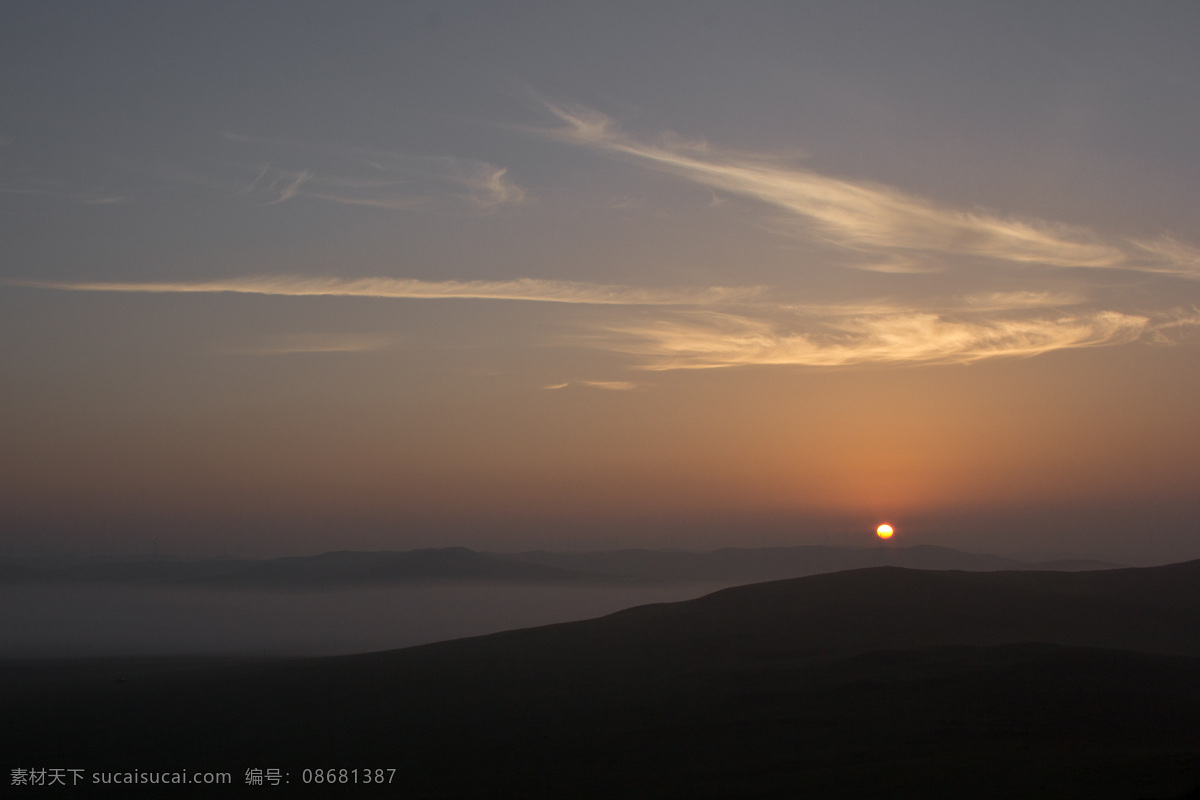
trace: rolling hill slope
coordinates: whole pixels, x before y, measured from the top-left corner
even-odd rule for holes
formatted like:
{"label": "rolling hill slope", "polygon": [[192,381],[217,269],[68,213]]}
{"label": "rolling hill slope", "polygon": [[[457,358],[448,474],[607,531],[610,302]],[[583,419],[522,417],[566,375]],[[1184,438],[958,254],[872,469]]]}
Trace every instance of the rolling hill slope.
{"label": "rolling hill slope", "polygon": [[968,573],[876,568],[732,588],[689,602],[634,608],[607,617],[381,653],[326,659],[218,664],[124,662],[6,666],[0,710],[7,722],[0,745],[12,760],[116,768],[120,765],[228,769],[279,767],[290,775],[289,792],[331,797],[328,786],[303,785],[303,768],[395,767],[403,782],[392,790],[411,797],[872,797],[1172,797],[1200,785],[1200,561],[1164,567],[1080,573],[1026,572]]}

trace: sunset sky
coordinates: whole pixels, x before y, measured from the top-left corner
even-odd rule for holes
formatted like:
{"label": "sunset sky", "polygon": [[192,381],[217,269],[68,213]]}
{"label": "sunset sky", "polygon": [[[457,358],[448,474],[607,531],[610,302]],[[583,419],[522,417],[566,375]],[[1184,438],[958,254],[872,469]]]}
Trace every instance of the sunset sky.
{"label": "sunset sky", "polygon": [[0,18],[0,555],[83,553],[259,556],[455,545],[494,550],[873,543],[876,524],[892,522],[896,544],[934,543],[978,552],[1088,554],[1140,565],[1200,556],[1200,4],[1092,3],[7,3]]}

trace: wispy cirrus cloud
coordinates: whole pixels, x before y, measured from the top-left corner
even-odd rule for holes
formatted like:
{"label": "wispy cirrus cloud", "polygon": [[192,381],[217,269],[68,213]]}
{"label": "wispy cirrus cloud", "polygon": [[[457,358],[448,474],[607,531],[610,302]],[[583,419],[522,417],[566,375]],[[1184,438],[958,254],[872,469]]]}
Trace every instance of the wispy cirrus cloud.
{"label": "wispy cirrus cloud", "polygon": [[[303,184],[314,177],[313,173],[307,170],[303,170],[297,173],[282,173],[276,176],[277,180],[273,181],[270,188],[274,189],[278,186],[279,196],[273,200],[269,201],[268,204],[275,204],[287,201],[297,196]],[[277,179],[283,177],[282,181]]]}
{"label": "wispy cirrus cloud", "polygon": [[317,145],[279,140],[263,139],[235,134],[223,134],[226,140],[266,157],[265,161],[243,168],[247,174],[233,194],[254,198],[267,205],[302,199],[397,210],[425,210],[451,208],[462,210],[489,211],[503,206],[520,204],[525,198],[525,191],[509,177],[507,169],[484,161],[446,156],[418,156],[377,149]]}
{"label": "wispy cirrus cloud", "polygon": [[301,201],[319,202],[393,210],[462,213],[489,213],[503,207],[520,205],[526,198],[525,189],[512,179],[507,169],[482,160],[449,156],[424,156],[386,150],[267,139],[226,133],[221,136],[222,155],[199,160],[152,164],[116,157],[107,160],[116,170],[107,182],[119,189],[98,189],[83,183],[79,176],[37,177],[0,175],[0,194],[29,195],[87,204],[123,204],[150,192],[161,203],[163,187],[194,187],[261,206],[272,206]]}
{"label": "wispy cirrus cloud", "polygon": [[1169,235],[1165,234],[1155,239],[1149,240],[1129,240],[1136,250],[1143,255],[1142,264],[1139,269],[1146,272],[1188,277],[1200,277],[1200,249],[1181,242]]}
{"label": "wispy cirrus cloud", "polygon": [[[649,142],[624,132],[611,118],[589,109],[541,101],[561,125],[532,132],[554,140],[607,153],[727,195],[755,200],[776,212],[768,228],[834,245],[849,254],[841,265],[862,270],[902,274],[942,272],[971,263],[990,263],[993,267],[1122,270],[1200,280],[1200,250],[1166,235],[1149,241],[1103,236],[1085,227],[948,207],[879,183],[834,177],[797,166],[794,160],[718,148],[668,135]],[[1004,356],[1030,356],[1055,350],[1123,344],[1147,337],[1165,342],[1167,331],[1189,327],[1196,314],[1096,307],[1086,282],[1075,281],[1075,288],[986,290],[985,273],[978,273],[967,283],[982,287],[956,296],[935,292],[917,300],[847,303],[794,303],[774,295],[751,307],[668,310],[652,319],[628,319],[597,326],[583,342],[640,358],[642,368],[661,370],[763,365],[832,366],[879,363],[963,363]]]}
{"label": "wispy cirrus cloud", "polygon": [[759,296],[763,290],[757,287],[719,287],[659,289],[579,282],[532,279],[497,281],[430,281],[388,278],[315,278],[291,276],[251,276],[221,280],[185,282],[64,282],[9,280],[10,285],[47,289],[74,291],[137,293],[231,293],[286,296],[368,297],[398,299],[482,299],[596,305],[711,305],[743,302]]}
{"label": "wispy cirrus cloud", "polygon": [[[21,285],[72,291],[156,293],[234,293],[262,295],[525,301],[613,307],[604,323],[588,322],[590,332],[572,341],[634,357],[638,367],[653,370],[717,368],[756,365],[828,367],[862,364],[963,363],[998,357],[1031,356],[1055,350],[1123,344],[1147,337],[1163,342],[1171,331],[1191,326],[1194,317],[1093,307],[1085,290],[975,290],[951,297],[842,303],[802,302],[765,287],[651,288],[560,280],[429,281],[391,278],[334,278],[262,275],[205,281],[133,282],[14,282]],[[880,272],[917,273],[943,269],[943,263],[968,256],[1020,267],[1123,269],[1188,278],[1200,278],[1200,250],[1166,236],[1150,240],[1106,240],[1087,229],[948,208],[883,185],[829,177],[774,158],[724,151],[672,138],[647,144],[619,131],[613,121],[594,112],[546,104],[564,125],[541,134],[566,142],[610,152],[718,191],[762,201],[814,236],[858,254],[849,265]],[[453,198],[484,209],[522,200],[523,194],[499,167],[455,158],[428,159],[364,149],[318,148],[229,135],[234,142],[300,152],[331,159],[322,167],[282,168],[266,162],[253,169],[236,192],[271,205],[305,199],[411,210]],[[617,392],[637,388],[628,381],[577,381],[572,384]],[[265,348],[263,352],[327,352],[314,344],[285,344]],[[634,307],[658,307],[649,317]],[[564,389],[570,382],[544,387]]]}
{"label": "wispy cirrus cloud", "polygon": [[[639,368],[654,370],[714,368],[759,365],[824,367],[892,363],[963,363],[998,357],[1031,356],[1055,350],[1125,344],[1147,336],[1165,342],[1167,330],[1192,326],[1200,314],[1180,312],[1159,316],[1088,307],[1083,296],[1064,292],[1036,291],[981,292],[924,306],[883,300],[855,303],[795,303],[759,287],[714,287],[658,289],[579,282],[522,279],[503,281],[428,281],[387,278],[308,278],[292,276],[254,276],[213,281],[185,282],[83,282],[5,281],[11,285],[57,290],[96,292],[217,294],[231,293],[300,297],[318,296],[424,300],[468,299],[537,302],[611,307],[606,321],[583,323],[588,333],[558,340],[634,357]],[[294,352],[344,352],[379,347],[379,339],[274,341],[245,351],[266,354]],[[631,390],[636,384],[619,381],[578,381],[579,385],[612,390]]]}
{"label": "wispy cirrus cloud", "polygon": [[941,270],[942,264],[926,255],[983,258],[1016,265],[1105,269],[1117,268],[1200,279],[1200,252],[1169,237],[1148,241],[1103,237],[1087,228],[1033,219],[1009,218],[985,211],[952,209],[883,184],[827,176],[769,156],[725,150],[667,135],[654,144],[623,133],[611,118],[587,108],[572,108],[542,100],[546,108],[563,123],[560,127],[534,130],[537,134],[562,142],[608,152],[712,189],[762,202],[780,212],[809,235],[847,249],[871,255],[850,265],[883,272],[924,272]]}
{"label": "wispy cirrus cloud", "polygon": [[[1134,342],[1151,328],[1149,318],[1112,311],[1084,312],[1055,316],[961,318],[930,312],[884,313],[875,315],[811,317],[793,320],[791,327],[763,318],[711,311],[677,315],[648,322],[611,325],[595,333],[594,343],[601,348],[640,357],[642,368],[652,370],[701,369],[757,365],[826,367],[892,363],[967,363],[990,358],[1032,356],[1056,350]],[[795,331],[796,325],[806,325],[809,330]]]}
{"label": "wispy cirrus cloud", "polygon": [[373,352],[383,350],[392,345],[393,341],[390,337],[366,334],[314,333],[282,334],[269,336],[254,344],[234,347],[219,348],[218,352],[230,355],[268,356],[303,354],[356,353]]}
{"label": "wispy cirrus cloud", "polygon": [[616,381],[612,380],[606,381],[588,380],[578,382],[584,386],[609,391],[631,391],[638,388],[638,384],[630,381]]}
{"label": "wispy cirrus cloud", "polygon": [[777,300],[772,303],[761,303],[758,307],[763,314],[769,313],[772,307],[795,317],[830,318],[894,316],[915,311],[947,315],[976,314],[998,312],[1020,312],[1062,308],[1088,303],[1088,298],[1084,294],[1062,291],[1019,290],[1015,291],[986,291],[940,299],[931,299],[921,302],[881,299],[852,302],[799,303]]}
{"label": "wispy cirrus cloud", "polygon": [[639,384],[631,381],[618,381],[583,380],[579,381],[545,385],[541,388],[548,390],[557,390],[569,387],[574,384],[575,385],[608,391],[632,391],[639,388]]}
{"label": "wispy cirrus cloud", "polygon": [[1059,308],[1087,303],[1087,297],[1079,293],[1056,291],[1019,290],[1017,291],[1000,291],[980,292],[968,295],[952,306],[960,311],[973,312],[987,312],[1029,309]]}

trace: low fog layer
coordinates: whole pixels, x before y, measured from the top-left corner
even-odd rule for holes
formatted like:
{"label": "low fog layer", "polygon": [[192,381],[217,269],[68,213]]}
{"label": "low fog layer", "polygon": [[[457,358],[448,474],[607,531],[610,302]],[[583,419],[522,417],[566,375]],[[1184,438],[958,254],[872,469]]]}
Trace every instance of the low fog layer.
{"label": "low fog layer", "polygon": [[678,584],[546,586],[455,584],[449,585],[281,591],[258,591],[151,586],[47,585],[0,587],[0,657],[83,656],[193,654],[285,655],[345,654],[398,648],[510,629],[596,617],[636,605],[692,599],[721,587],[708,584]]}

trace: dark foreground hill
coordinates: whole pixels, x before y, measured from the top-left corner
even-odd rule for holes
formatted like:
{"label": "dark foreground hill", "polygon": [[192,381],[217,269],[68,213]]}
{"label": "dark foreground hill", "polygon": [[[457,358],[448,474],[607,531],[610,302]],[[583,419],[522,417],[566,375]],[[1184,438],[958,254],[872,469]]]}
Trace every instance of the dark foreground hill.
{"label": "dark foreground hill", "polygon": [[[169,796],[232,795],[458,797],[1025,797],[1172,798],[1200,787],[1200,562],[1163,567],[1078,573],[1030,572],[971,573],[875,568],[728,589],[693,601],[631,609],[608,617],[363,656],[271,662],[113,662],[4,665],[0,748],[14,767],[82,768],[85,774],[133,770],[230,771],[235,787],[173,787]],[[344,769],[361,784],[355,788],[303,782],[316,769]],[[287,788],[245,787],[246,769],[281,769]],[[364,768],[395,769],[389,786],[361,786]],[[168,796],[160,787],[142,787],[144,796]],[[137,787],[121,786],[113,796],[133,796]]]}

